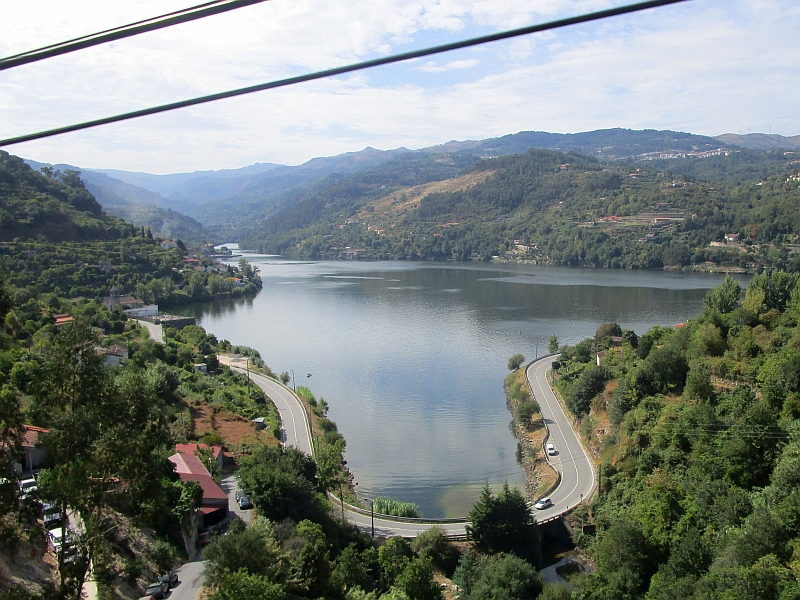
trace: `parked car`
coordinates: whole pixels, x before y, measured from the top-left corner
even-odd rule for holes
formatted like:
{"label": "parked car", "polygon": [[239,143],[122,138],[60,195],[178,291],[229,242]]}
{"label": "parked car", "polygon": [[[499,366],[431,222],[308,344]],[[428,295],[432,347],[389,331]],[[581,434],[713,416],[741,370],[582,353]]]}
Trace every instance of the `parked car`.
{"label": "parked car", "polygon": [[244,510],[252,508],[252,504],[248,496],[242,494],[237,500],[239,508],[242,510]]}
{"label": "parked car", "polygon": [[165,582],[159,581],[153,583],[149,585],[146,591],[146,595],[152,596],[159,600],[165,598],[167,593],[169,590],[169,585]]}
{"label": "parked car", "polygon": [[20,481],[19,490],[19,499],[24,500],[31,496],[35,494],[38,489],[38,484],[35,478],[30,478]]}
{"label": "parked car", "polygon": [[61,511],[57,508],[53,509],[50,509],[44,512],[42,518],[44,526],[49,530],[57,529],[60,531],[63,516]]}
{"label": "parked car", "polygon": [[178,574],[174,571],[170,571],[159,578],[159,582],[166,582],[168,586],[168,589],[172,589],[178,582]]}
{"label": "parked car", "polygon": [[553,443],[548,443],[546,447],[547,453],[550,456],[554,456],[558,453],[557,452]]}
{"label": "parked car", "polygon": [[69,529],[64,530],[59,526],[48,531],[48,539],[54,551],[57,555],[65,549],[72,545],[73,541],[73,532]]}
{"label": "parked car", "polygon": [[240,489],[237,489],[235,493],[235,498],[237,502],[238,502],[241,497],[246,495],[244,491]]}
{"label": "parked car", "polygon": [[545,509],[552,505],[552,500],[548,497],[544,498],[541,498],[534,506],[536,509],[541,510]]}

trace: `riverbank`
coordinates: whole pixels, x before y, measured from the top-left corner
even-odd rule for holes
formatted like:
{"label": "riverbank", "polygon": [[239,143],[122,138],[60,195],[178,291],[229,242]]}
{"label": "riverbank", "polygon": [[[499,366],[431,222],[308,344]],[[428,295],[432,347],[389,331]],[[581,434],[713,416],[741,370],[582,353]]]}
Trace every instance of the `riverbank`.
{"label": "riverbank", "polygon": [[528,386],[525,376],[525,366],[509,374],[504,383],[507,405],[512,417],[512,433],[518,442],[517,459],[525,474],[525,492],[527,501],[532,502],[551,489],[558,482],[558,474],[547,461],[544,454],[544,444],[548,436],[548,432],[541,414]]}

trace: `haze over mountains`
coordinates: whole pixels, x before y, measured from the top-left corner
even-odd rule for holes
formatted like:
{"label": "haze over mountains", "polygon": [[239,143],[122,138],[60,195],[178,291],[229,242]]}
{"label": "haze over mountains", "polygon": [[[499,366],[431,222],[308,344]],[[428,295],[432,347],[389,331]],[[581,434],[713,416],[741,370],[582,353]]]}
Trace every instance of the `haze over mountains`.
{"label": "haze over mountains", "polygon": [[[800,136],[786,137],[775,134],[722,135],[715,138],[671,131],[612,129],[573,134],[561,134],[542,132],[523,132],[485,140],[454,141],[418,150],[400,148],[385,151],[371,148],[330,157],[315,158],[296,167],[270,163],[257,163],[243,168],[160,175],[109,169],[90,169],[61,164],[54,168],[79,170],[87,187],[108,212],[141,225],[149,226],[158,234],[190,240],[210,239],[218,242],[237,231],[238,222],[262,222],[292,203],[296,192],[334,175],[358,173],[377,168],[400,156],[467,153],[476,159],[522,153],[533,148],[578,152],[607,160],[634,159],[650,153],[670,153],[705,152],[724,146],[736,146],[761,150],[782,149],[800,149]],[[27,160],[34,169],[51,165]]]}

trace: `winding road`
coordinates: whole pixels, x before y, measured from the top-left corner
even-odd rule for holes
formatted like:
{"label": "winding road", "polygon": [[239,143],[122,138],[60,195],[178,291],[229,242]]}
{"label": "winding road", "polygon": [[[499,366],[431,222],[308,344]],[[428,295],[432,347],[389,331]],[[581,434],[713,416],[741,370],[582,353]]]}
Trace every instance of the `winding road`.
{"label": "winding road", "polygon": [[527,367],[526,376],[534,396],[539,405],[542,416],[549,432],[547,443],[552,443],[557,451],[557,455],[546,457],[560,475],[560,484],[548,495],[553,503],[551,507],[535,512],[538,521],[544,521],[562,514],[592,495],[596,487],[594,466],[590,456],[572,427],[569,418],[558,401],[547,380],[546,375],[557,355],[537,360]]}
{"label": "winding road", "polygon": [[[533,394],[539,404],[546,425],[550,433],[548,443],[553,443],[558,451],[557,455],[548,458],[561,477],[559,485],[549,494],[554,505],[542,511],[534,510],[537,521],[546,521],[561,515],[592,494],[595,488],[595,477],[592,461],[571,426],[568,418],[547,382],[546,375],[555,357],[551,356],[533,362],[525,371]],[[307,414],[301,401],[288,387],[277,381],[251,371],[249,376],[274,402],[279,412],[282,424],[282,443],[287,446],[293,446],[307,453],[312,454],[311,433]],[[450,536],[457,537],[466,535],[466,522],[447,523],[399,521],[376,517],[374,521],[375,535],[415,537],[435,525],[442,527]],[[371,516],[354,510],[345,503],[344,510],[346,519],[363,530],[370,531],[372,526]],[[246,373],[246,358],[220,356],[220,361],[241,372]]]}

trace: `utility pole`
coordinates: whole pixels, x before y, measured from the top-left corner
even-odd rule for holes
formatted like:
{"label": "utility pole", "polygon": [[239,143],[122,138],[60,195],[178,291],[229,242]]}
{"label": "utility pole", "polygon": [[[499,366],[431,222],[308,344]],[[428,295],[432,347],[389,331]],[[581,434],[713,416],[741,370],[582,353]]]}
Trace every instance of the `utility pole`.
{"label": "utility pole", "polygon": [[296,389],[295,378],[293,369],[290,371],[292,372],[292,376],[293,390],[296,394]]}

